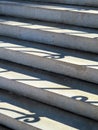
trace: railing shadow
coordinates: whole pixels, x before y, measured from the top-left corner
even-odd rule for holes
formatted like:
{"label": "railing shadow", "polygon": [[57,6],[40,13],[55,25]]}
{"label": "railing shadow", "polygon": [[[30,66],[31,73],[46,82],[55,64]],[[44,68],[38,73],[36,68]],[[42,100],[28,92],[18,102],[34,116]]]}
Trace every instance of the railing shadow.
{"label": "railing shadow", "polygon": [[[90,120],[68,112],[54,108],[50,106],[43,104],[39,102],[39,103],[35,101],[28,99],[27,98],[18,96],[14,94],[10,94],[6,91],[2,90],[0,90],[0,102],[2,103],[6,103],[12,105],[16,107],[15,109],[10,108],[2,107],[2,105],[0,105],[0,111],[4,111],[4,113],[10,112],[14,114],[15,114],[15,117],[17,114],[17,118],[16,116],[15,119],[20,120],[31,125],[33,125],[33,123],[35,123],[40,122],[41,118],[45,117],[49,119],[47,120],[52,120],[62,124],[82,130],[86,130],[87,128],[91,129],[94,125],[96,128],[98,125],[98,123],[95,121]],[[24,113],[21,109],[22,108],[24,110],[28,111],[27,113],[30,112],[30,114],[26,114],[26,112]],[[18,110],[17,108],[18,106]],[[20,108],[20,111],[19,109]],[[93,123],[93,126],[92,125]]]}
{"label": "railing shadow", "polygon": [[[13,76],[12,80],[15,81],[23,82],[25,81],[29,83],[30,82],[31,84],[31,81],[33,86],[33,80],[35,83],[35,81],[37,82],[38,80],[38,84],[42,83],[43,80],[43,86],[39,89],[50,90],[69,90],[69,92],[73,90],[73,91],[76,90],[84,92],[92,93],[93,94],[98,95],[98,88],[97,84],[95,84],[83,81],[78,79],[79,80],[66,76],[62,75],[58,75],[54,73],[44,71],[39,69],[27,67],[23,65],[21,69],[21,65],[9,62],[2,60],[0,60],[0,67],[5,69],[7,71],[2,72],[2,70],[0,73],[4,73],[12,71],[13,72],[20,73],[24,75],[28,75],[28,79],[27,77],[21,78],[14,78]],[[49,89],[48,85],[44,84],[45,81],[47,81],[51,83],[51,86],[53,82],[53,87],[52,85]],[[58,85],[58,87],[55,87],[54,89],[54,84]],[[81,96],[83,95],[78,95]]]}
{"label": "railing shadow", "polygon": [[[44,43],[29,42],[21,40],[14,39],[6,37],[6,38],[2,36],[0,36],[1,46],[0,48],[10,49],[14,50],[13,49],[17,51],[17,50],[24,53],[35,54],[33,53],[37,54],[41,54],[43,56],[41,57],[48,58],[56,60],[55,59],[61,60],[60,59],[62,60],[65,59],[69,57],[70,59],[70,57],[75,58],[79,58],[90,61],[96,62],[96,64],[97,66],[98,58],[97,54],[89,53],[76,50],[66,49],[55,46],[48,45],[42,44]],[[6,44],[6,43],[11,43],[7,45]],[[85,62],[84,65],[86,65]],[[11,44],[12,42],[12,46]]]}
{"label": "railing shadow", "polygon": [[14,110],[10,108],[10,109],[5,108],[1,107],[0,106],[0,110],[2,110],[6,112],[11,112],[15,114],[19,114],[22,115],[14,119],[19,120],[23,120],[23,122],[30,123],[38,122],[40,120],[39,116],[38,118],[36,114],[26,114],[17,110]]}

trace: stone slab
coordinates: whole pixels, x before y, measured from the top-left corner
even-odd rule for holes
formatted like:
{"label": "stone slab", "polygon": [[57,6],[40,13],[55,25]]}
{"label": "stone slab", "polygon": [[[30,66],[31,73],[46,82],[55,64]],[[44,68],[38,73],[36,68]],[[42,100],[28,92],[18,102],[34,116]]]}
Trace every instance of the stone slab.
{"label": "stone slab", "polygon": [[93,119],[98,120],[98,85],[89,83],[74,79],[52,73],[32,68],[26,67],[20,65],[14,64],[7,62],[1,60],[0,63],[0,88],[6,89],[7,90],[12,91],[21,95],[43,102],[57,107],[66,110],[85,116]]}
{"label": "stone slab", "polygon": [[85,81],[93,82],[98,84],[98,55],[90,53],[87,53],[79,51],[72,50],[60,48],[61,47],[56,47],[43,44],[41,44],[34,42],[27,42],[22,40],[14,39],[6,37],[0,37],[0,58],[3,59],[18,63],[32,67],[34,67],[49,71],[57,73],[66,75],[80,79],[87,80]]}
{"label": "stone slab", "polygon": [[[18,95],[13,94],[2,90],[0,90],[0,123],[3,123],[3,121],[5,118],[4,124],[16,130],[51,130],[80,130],[78,129],[85,130],[89,129],[96,130],[98,127],[98,122],[88,119],[82,117],[68,112],[40,103],[36,101],[25,98]],[[4,118],[1,117],[2,114]],[[8,119],[10,120],[7,120]]]}
{"label": "stone slab", "polygon": [[34,21],[30,20],[17,18],[9,17],[5,17],[1,16],[0,19],[0,31],[0,35],[3,35],[12,37],[21,39],[30,41],[34,41],[43,43],[53,45],[65,47],[69,48],[76,49],[93,52],[98,53],[98,30],[96,29],[83,28],[79,27],[65,25],[49,23],[33,20]]}
{"label": "stone slab", "polygon": [[[96,0],[46,0],[48,1],[44,0],[29,0],[31,1],[35,1],[44,2],[57,3],[68,4],[72,4],[70,5],[74,4],[72,5],[78,5],[91,6],[98,7],[98,1]],[[26,1],[28,0],[24,0]]]}
{"label": "stone slab", "polygon": [[17,1],[18,0],[11,1],[1,0],[0,3],[0,14],[5,15],[9,15],[18,17],[22,17],[27,18],[41,20],[60,23],[67,24],[69,24],[74,25],[87,27],[98,28],[98,10],[95,8],[86,7],[72,6],[65,5],[49,4],[45,4],[30,2]]}

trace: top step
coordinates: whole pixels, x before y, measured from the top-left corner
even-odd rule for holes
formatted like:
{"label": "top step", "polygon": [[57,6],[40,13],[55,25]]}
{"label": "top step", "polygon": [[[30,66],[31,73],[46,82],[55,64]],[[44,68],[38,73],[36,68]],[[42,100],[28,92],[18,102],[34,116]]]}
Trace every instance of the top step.
{"label": "top step", "polygon": [[13,1],[9,0],[1,0],[0,3],[0,15],[7,15],[11,16],[24,18],[31,19],[41,20],[43,21],[54,22],[64,24],[68,24],[78,26],[94,28],[98,28],[98,9],[96,8],[87,7],[81,6],[72,6],[60,4],[54,4],[34,2],[30,2],[21,0],[20,1],[14,0]]}
{"label": "top step", "polygon": [[[56,3],[68,4],[75,5],[80,5],[91,6],[98,7],[98,0],[46,0],[48,1],[44,0],[28,0],[31,1],[36,1],[43,2]],[[23,0],[25,1],[27,0]]]}

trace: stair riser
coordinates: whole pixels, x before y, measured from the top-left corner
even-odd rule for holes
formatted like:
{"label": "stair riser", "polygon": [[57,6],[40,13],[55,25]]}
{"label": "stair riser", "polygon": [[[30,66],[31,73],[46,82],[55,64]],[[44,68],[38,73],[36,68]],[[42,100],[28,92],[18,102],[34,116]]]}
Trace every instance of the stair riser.
{"label": "stair riser", "polygon": [[31,7],[24,4],[25,5],[13,4],[9,4],[3,3],[5,4],[0,4],[0,10],[1,14],[5,15],[9,15],[19,17],[34,19],[42,20],[46,21],[55,22],[66,24],[76,25],[80,26],[89,27],[98,28],[98,15],[96,14],[86,13],[74,11],[61,10],[57,9],[58,10],[54,9],[49,9],[42,7],[43,8],[39,7]]}
{"label": "stair riser", "polygon": [[18,63],[32,67],[34,67],[45,70],[57,73],[62,74],[73,77],[77,78],[91,82],[96,83],[98,83],[98,71],[96,69],[90,68],[87,66],[85,66],[81,65],[81,66],[65,62],[65,63],[55,60],[42,57],[28,54],[24,54],[23,52],[15,51],[10,50],[1,48],[0,51],[0,58],[3,59]]}
{"label": "stair riser", "polygon": [[52,92],[41,89],[36,88],[32,86],[27,85],[16,81],[5,78],[0,77],[0,82],[1,86],[0,86],[1,88],[6,89],[10,91],[12,91],[21,95],[37,100],[47,104],[55,106],[63,109],[66,110],[76,113],[80,115],[81,115],[91,118],[95,120],[98,120],[98,107],[79,101],[76,101],[73,99],[66,97],[53,93]]}
{"label": "stair riser", "polygon": [[62,47],[68,47],[66,48],[76,49],[80,50],[93,52],[98,53],[98,39],[96,38],[80,37],[77,36],[64,33],[60,33],[56,32],[46,31],[42,29],[30,29],[26,27],[14,26],[4,24],[0,24],[0,30],[3,30],[0,33],[0,35],[9,36],[14,38],[18,38],[24,40],[39,42],[47,44],[54,45]]}

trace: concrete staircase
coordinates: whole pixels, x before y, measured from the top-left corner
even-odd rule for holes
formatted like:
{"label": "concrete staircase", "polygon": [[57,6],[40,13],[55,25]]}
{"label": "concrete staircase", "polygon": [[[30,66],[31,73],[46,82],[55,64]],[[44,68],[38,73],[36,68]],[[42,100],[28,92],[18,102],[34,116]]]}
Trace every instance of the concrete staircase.
{"label": "concrete staircase", "polygon": [[[10,128],[17,130],[80,130],[97,130],[98,128],[98,10],[98,2],[93,0],[51,0],[47,0],[47,2],[43,0],[32,0],[28,1],[24,0],[1,0],[0,3],[0,124],[4,125]],[[1,126],[0,130],[4,129]]]}

